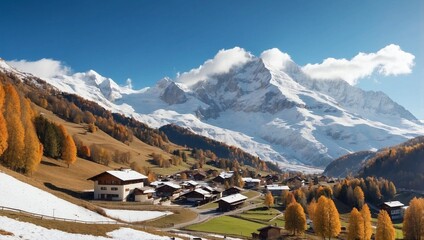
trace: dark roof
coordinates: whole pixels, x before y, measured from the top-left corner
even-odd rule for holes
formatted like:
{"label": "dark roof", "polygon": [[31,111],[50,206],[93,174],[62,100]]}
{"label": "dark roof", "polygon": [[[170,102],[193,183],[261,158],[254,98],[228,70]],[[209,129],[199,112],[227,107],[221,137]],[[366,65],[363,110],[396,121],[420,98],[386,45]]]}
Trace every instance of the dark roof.
{"label": "dark roof", "polygon": [[276,228],[274,229],[279,229],[280,230],[284,228],[282,228],[277,226],[270,225],[257,229],[257,231],[261,231],[267,229]]}

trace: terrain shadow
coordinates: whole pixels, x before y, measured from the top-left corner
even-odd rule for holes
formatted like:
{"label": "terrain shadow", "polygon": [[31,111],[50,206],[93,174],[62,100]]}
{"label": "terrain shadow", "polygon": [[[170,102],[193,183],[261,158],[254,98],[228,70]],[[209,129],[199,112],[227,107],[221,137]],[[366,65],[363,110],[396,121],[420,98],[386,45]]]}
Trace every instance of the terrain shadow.
{"label": "terrain shadow", "polygon": [[[78,198],[84,198],[84,193],[79,192],[67,189],[58,187],[51,183],[45,182],[44,185],[48,188],[52,190],[61,192],[73,197]],[[86,197],[88,197],[87,195]]]}

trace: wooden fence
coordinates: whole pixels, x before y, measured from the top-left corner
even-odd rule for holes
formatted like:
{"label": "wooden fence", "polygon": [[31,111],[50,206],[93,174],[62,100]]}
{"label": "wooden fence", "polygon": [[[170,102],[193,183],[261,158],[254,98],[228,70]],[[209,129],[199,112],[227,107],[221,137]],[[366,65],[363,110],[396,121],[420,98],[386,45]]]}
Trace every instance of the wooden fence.
{"label": "wooden fence", "polygon": [[34,217],[36,218],[50,220],[54,220],[61,221],[78,223],[87,224],[123,224],[121,223],[116,221],[110,220],[112,221],[85,221],[81,220],[71,219],[64,218],[51,216],[35,213],[26,211],[19,209],[11,208],[3,206],[0,206],[0,210],[3,211],[7,211],[16,212]]}

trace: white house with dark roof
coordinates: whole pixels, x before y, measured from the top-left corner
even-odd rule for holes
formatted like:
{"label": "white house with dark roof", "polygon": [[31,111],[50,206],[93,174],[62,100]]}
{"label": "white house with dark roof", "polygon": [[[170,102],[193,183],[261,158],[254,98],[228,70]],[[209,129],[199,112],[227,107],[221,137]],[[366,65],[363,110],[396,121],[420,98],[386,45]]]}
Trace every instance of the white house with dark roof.
{"label": "white house with dark roof", "polygon": [[129,196],[133,193],[134,189],[144,187],[144,182],[148,179],[144,175],[130,169],[119,169],[117,170],[110,170],[99,174],[88,179],[94,181],[94,199],[106,200],[123,201],[127,201]]}

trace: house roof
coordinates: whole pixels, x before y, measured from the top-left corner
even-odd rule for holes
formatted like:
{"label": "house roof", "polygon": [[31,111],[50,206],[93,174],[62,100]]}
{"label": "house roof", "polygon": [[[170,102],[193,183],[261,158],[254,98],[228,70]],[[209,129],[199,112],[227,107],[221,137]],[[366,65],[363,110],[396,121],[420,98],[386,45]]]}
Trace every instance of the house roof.
{"label": "house roof", "polygon": [[234,175],[234,172],[232,171],[228,171],[230,172],[221,172],[219,175],[220,177],[225,179],[230,178]]}
{"label": "house roof", "polygon": [[249,177],[245,177],[247,178],[243,178],[241,179],[245,182],[257,183],[259,183],[262,181],[260,179],[256,179]]}
{"label": "house roof", "polygon": [[257,230],[257,231],[261,231],[267,229],[275,228],[278,229],[283,229],[281,227],[269,225],[258,229]]}
{"label": "house roof", "polygon": [[395,207],[403,207],[404,205],[404,204],[398,201],[392,201],[388,202],[384,202],[384,205],[386,205],[392,208]]}
{"label": "house roof", "polygon": [[95,181],[97,177],[98,177],[101,175],[106,173],[111,175],[123,181],[139,180],[146,179],[148,178],[146,176],[135,171],[130,169],[119,169],[117,170],[110,170],[99,174],[88,179],[88,180],[92,180]]}
{"label": "house roof", "polygon": [[221,198],[220,201],[223,201],[231,204],[232,203],[238,202],[239,201],[246,200],[247,198],[247,197],[241,194],[235,194],[225,197]]}
{"label": "house roof", "polygon": [[272,190],[276,191],[274,190],[289,190],[291,189],[287,186],[283,185],[279,186],[281,185],[267,185],[266,187],[267,189],[272,191]]}
{"label": "house roof", "polygon": [[137,192],[140,193],[146,194],[149,193],[155,193],[155,192],[154,188],[148,187],[143,187],[141,188],[136,188],[136,193],[135,193],[137,196]]}
{"label": "house roof", "polygon": [[163,186],[168,186],[173,188],[176,189],[180,189],[181,187],[180,185],[170,182],[164,182],[163,185],[162,185],[157,188],[165,187]]}
{"label": "house roof", "polygon": [[190,185],[195,186],[199,185],[199,183],[195,181],[191,180],[187,180],[189,181],[184,181],[183,185]]}

